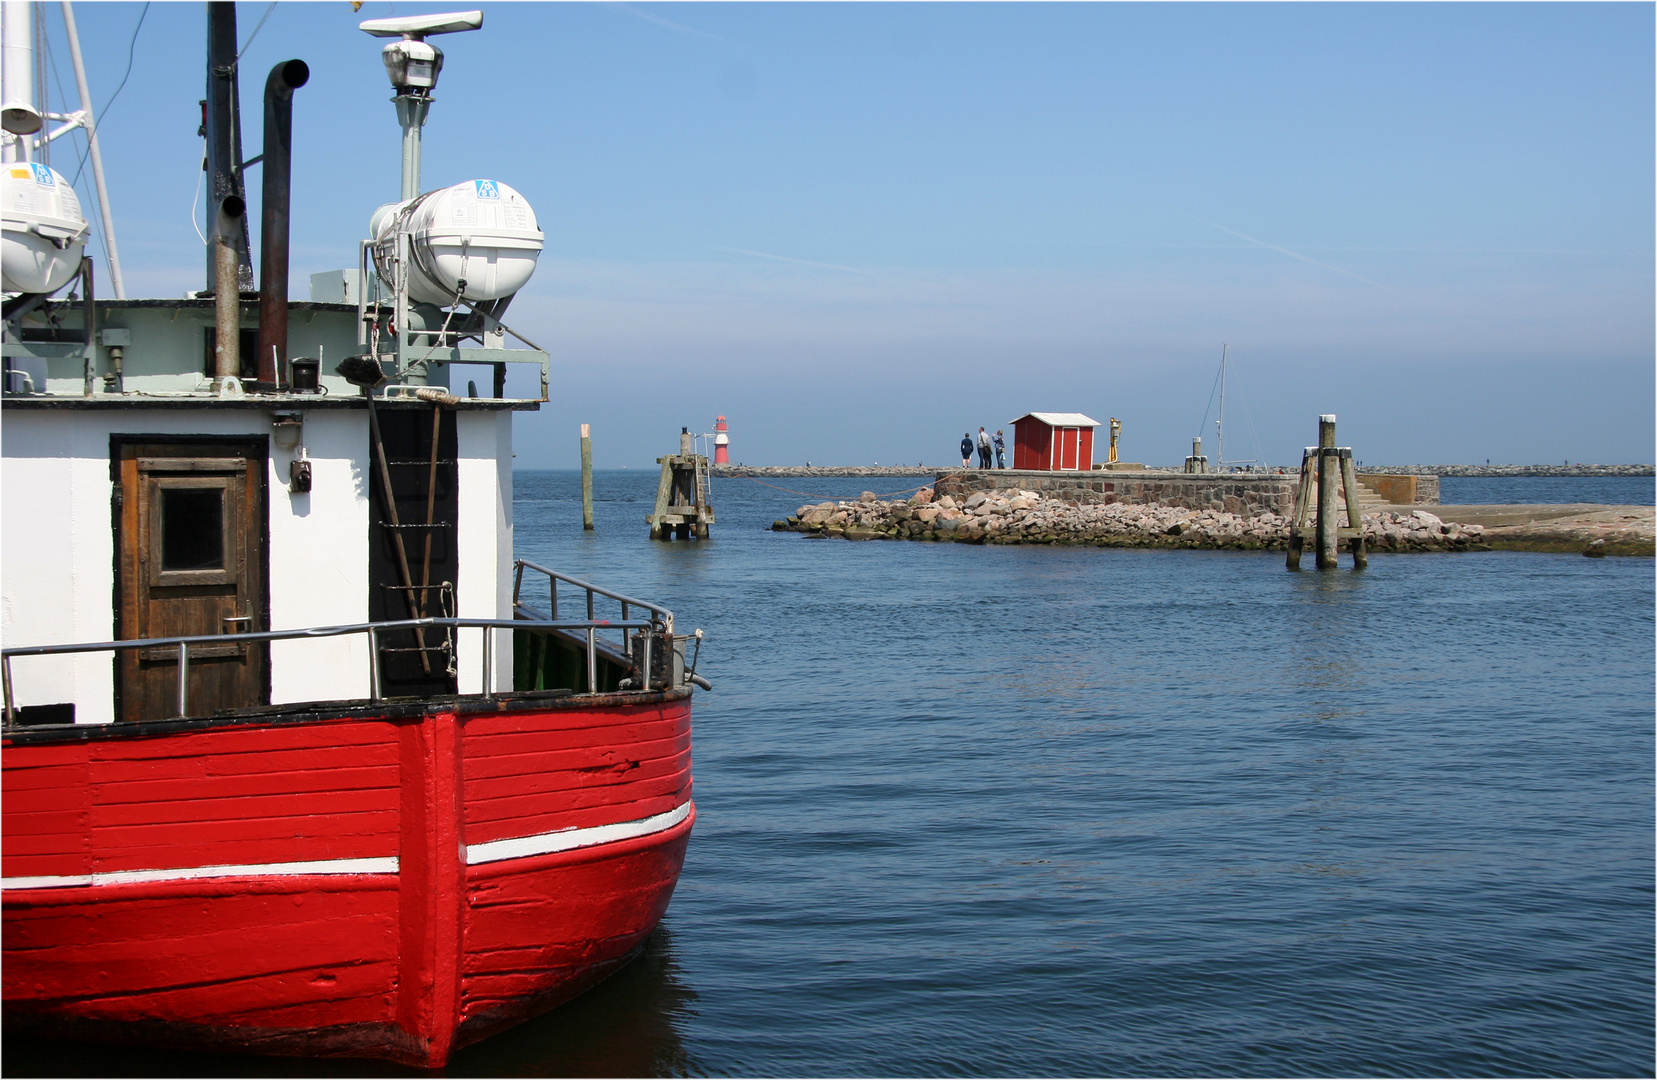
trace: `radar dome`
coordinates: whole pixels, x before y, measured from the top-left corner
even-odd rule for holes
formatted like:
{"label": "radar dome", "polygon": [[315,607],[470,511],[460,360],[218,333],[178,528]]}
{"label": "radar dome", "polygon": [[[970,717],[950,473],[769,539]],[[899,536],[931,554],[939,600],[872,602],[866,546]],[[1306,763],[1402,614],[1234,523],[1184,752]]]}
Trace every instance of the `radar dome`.
{"label": "radar dome", "polygon": [[52,293],[66,285],[78,273],[89,228],[76,195],[64,178],[48,167],[38,163],[20,162],[0,166],[3,170],[0,215],[3,220],[3,254],[0,258],[4,291],[14,293]]}
{"label": "radar dome", "polygon": [[[479,178],[427,193],[418,198],[381,207],[371,218],[370,230],[376,242],[394,241],[398,232],[407,233],[411,262],[408,283],[409,300],[449,307],[458,298],[474,302],[500,299],[517,293],[532,276],[544,239],[532,208],[519,192],[505,184]],[[378,243],[375,263],[382,280],[395,281],[394,248]]]}

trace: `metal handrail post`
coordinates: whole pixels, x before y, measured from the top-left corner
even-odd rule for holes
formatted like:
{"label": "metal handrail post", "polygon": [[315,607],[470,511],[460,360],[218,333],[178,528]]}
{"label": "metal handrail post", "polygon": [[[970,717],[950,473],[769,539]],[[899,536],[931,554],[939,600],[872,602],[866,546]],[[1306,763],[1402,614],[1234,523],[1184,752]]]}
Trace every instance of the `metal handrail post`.
{"label": "metal handrail post", "polygon": [[644,630],[643,658],[641,672],[642,690],[651,690],[651,681],[652,671],[651,667],[652,649],[654,634],[654,625]]}
{"label": "metal handrail post", "polygon": [[481,686],[483,697],[488,698],[493,697],[492,680],[492,665],[493,657],[492,628],[484,626],[481,630],[483,639],[482,646],[483,669]]}
{"label": "metal handrail post", "polygon": [[521,592],[521,586],[524,569],[524,563],[520,562],[515,565],[514,572],[513,605],[514,611],[519,603]]}
{"label": "metal handrail post", "polygon": [[558,598],[557,581],[556,577],[549,576],[550,594],[550,617],[551,621],[558,621]]}
{"label": "metal handrail post", "polygon": [[[630,634],[623,628],[622,632],[623,644],[623,655],[631,659],[633,655],[633,645]],[[621,620],[624,624],[630,620],[630,611],[629,602],[624,600],[621,604]]]}
{"label": "metal handrail post", "polygon": [[595,619],[595,598],[594,591],[589,587],[586,591],[586,614],[589,621]]}
{"label": "metal handrail post", "polygon": [[370,701],[379,702],[381,694],[379,652],[377,631],[372,627],[367,630],[370,649],[369,663],[370,669]]}
{"label": "metal handrail post", "polygon": [[596,680],[596,636],[595,629],[590,626],[586,629],[587,661],[587,685],[589,693],[597,693]]}
{"label": "metal handrail post", "polygon": [[189,642],[180,641],[178,647],[178,678],[177,697],[178,717],[188,717],[187,698],[187,691],[189,667]]}
{"label": "metal handrail post", "polygon": [[4,705],[4,720],[9,725],[15,721],[15,708],[14,704],[11,671],[11,660],[10,656],[0,657],[0,683],[3,683]]}

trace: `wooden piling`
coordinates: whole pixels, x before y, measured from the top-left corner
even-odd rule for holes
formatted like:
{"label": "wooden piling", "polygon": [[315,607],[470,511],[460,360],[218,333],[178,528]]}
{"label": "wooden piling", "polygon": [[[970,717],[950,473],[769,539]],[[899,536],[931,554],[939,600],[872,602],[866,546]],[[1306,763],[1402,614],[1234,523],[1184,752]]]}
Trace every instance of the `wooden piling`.
{"label": "wooden piling", "polygon": [[1316,566],[1319,570],[1336,568],[1339,544],[1337,499],[1339,478],[1339,457],[1335,447],[1336,416],[1332,413],[1319,416],[1319,437],[1317,471],[1319,488],[1316,527]]}
{"label": "wooden piling", "polygon": [[1367,568],[1367,554],[1364,536],[1361,510],[1358,499],[1358,486],[1352,454],[1350,448],[1343,448],[1340,453],[1340,464],[1349,524],[1352,528],[1351,550],[1355,569]]}
{"label": "wooden piling", "polygon": [[681,428],[680,453],[656,459],[662,468],[654,512],[647,517],[651,539],[706,539],[715,514],[708,498],[707,458],[692,452],[694,436],[685,428]]}
{"label": "wooden piling", "polygon": [[1288,542],[1287,569],[1299,570],[1304,547],[1305,529],[1308,523],[1312,493],[1316,448],[1309,447],[1304,450],[1292,516]]}
{"label": "wooden piling", "polygon": [[580,426],[580,448],[581,456],[583,527],[586,531],[594,530],[592,482],[592,467],[590,425],[583,422]]}
{"label": "wooden piling", "polygon": [[650,538],[663,540],[672,538],[671,527],[663,522],[668,509],[673,489],[673,471],[669,459],[658,459],[663,465],[653,512],[649,519],[650,527]]}

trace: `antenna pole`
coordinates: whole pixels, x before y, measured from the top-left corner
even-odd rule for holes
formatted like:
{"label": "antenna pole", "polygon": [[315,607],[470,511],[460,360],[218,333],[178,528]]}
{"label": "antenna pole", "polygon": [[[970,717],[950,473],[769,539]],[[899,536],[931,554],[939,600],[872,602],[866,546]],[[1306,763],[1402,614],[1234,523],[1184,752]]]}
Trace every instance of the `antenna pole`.
{"label": "antenna pole", "polygon": [[402,150],[401,199],[405,201],[418,197],[421,193],[421,151],[422,129],[428,115],[432,98],[404,92],[393,98],[399,122],[403,130]]}
{"label": "antenna pole", "polygon": [[126,297],[99,145],[91,97],[85,71],[71,0],[62,0],[61,7],[82,110],[85,115],[84,125],[89,147],[89,156],[95,183],[103,232],[106,245],[111,283],[116,299],[123,301]]}

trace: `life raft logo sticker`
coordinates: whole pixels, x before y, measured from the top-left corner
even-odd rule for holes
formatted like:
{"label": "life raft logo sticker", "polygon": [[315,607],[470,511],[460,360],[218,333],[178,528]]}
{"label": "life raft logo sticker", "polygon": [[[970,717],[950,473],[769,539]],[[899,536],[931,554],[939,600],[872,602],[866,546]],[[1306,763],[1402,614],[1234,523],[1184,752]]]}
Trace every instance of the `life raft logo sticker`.
{"label": "life raft logo sticker", "polygon": [[55,181],[51,169],[39,163],[29,163],[29,168],[36,183],[43,186],[50,187],[55,186]]}
{"label": "life raft logo sticker", "polygon": [[500,197],[497,183],[491,180],[474,180],[475,196],[478,199],[498,200]]}

